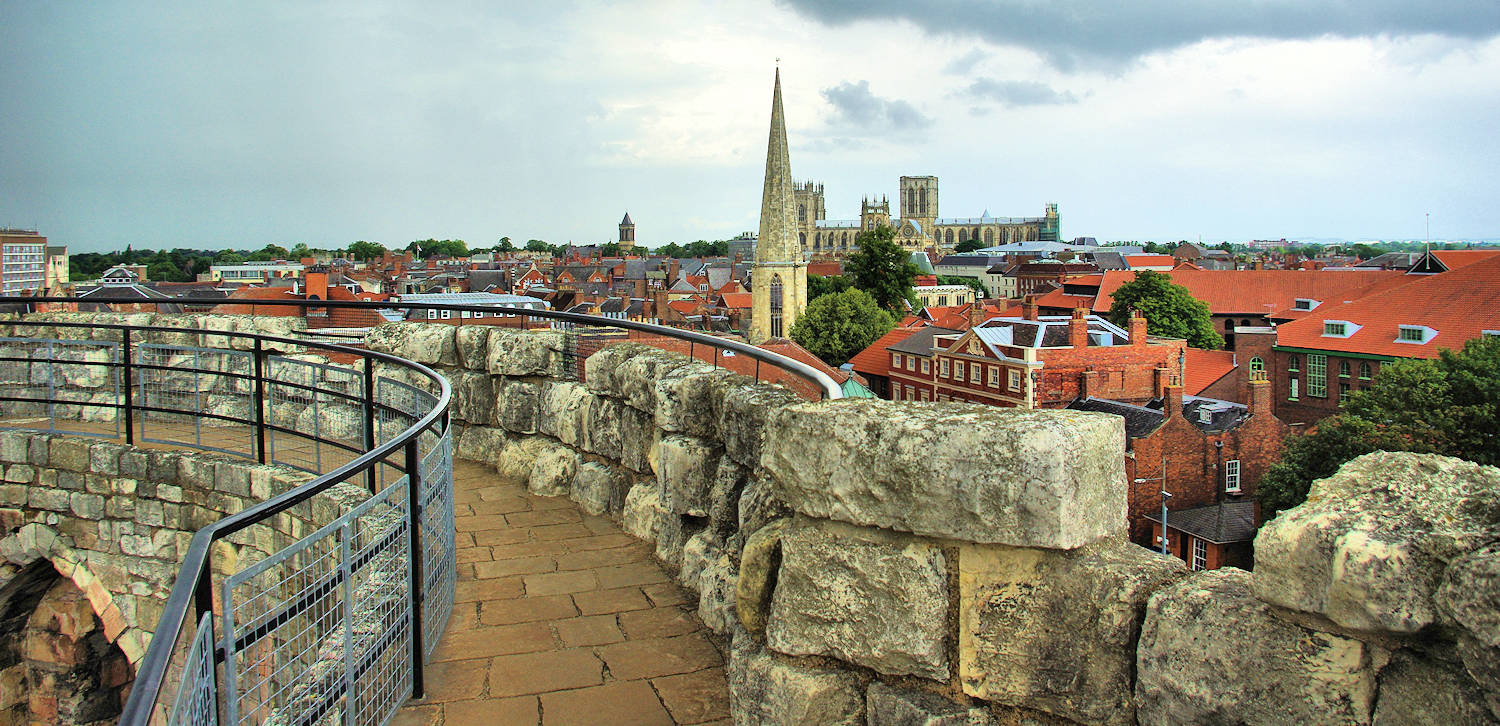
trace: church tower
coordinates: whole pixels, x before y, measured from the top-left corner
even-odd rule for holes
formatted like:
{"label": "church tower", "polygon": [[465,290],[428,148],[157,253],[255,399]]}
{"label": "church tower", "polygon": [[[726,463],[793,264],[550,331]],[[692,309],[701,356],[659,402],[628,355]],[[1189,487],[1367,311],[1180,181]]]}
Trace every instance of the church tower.
{"label": "church tower", "polygon": [[752,315],[749,339],[752,344],[758,344],[772,338],[788,337],[792,326],[806,307],[807,297],[806,263],[803,257],[794,197],[794,184],[791,175],[778,67],[775,79],[761,214],[755,261],[751,271],[752,295]]}
{"label": "church tower", "polygon": [[619,225],[619,235],[618,246],[620,247],[622,254],[630,254],[635,246],[635,226],[627,211]]}

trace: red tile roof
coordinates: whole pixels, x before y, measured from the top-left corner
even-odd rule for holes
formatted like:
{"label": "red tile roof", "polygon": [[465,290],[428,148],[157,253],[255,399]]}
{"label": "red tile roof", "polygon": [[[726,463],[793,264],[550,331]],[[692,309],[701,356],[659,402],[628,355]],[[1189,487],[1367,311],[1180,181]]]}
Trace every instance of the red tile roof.
{"label": "red tile roof", "polygon": [[1440,261],[1449,271],[1474,263],[1492,258],[1500,254],[1500,249],[1485,249],[1483,250],[1434,250],[1430,254]]}
{"label": "red tile roof", "polygon": [[744,292],[746,293],[723,293],[721,297],[726,308],[741,309],[752,307],[752,293]]}
{"label": "red tile roof", "polygon": [[837,262],[812,262],[807,265],[807,274],[811,275],[830,276],[842,275],[842,264]]}
{"label": "red tile roof", "polygon": [[835,382],[842,384],[850,378],[851,374],[847,371],[832,367],[811,353],[794,341],[787,339],[771,339],[757,346],[765,350],[783,355],[808,365],[831,377]]}
{"label": "red tile roof", "polygon": [[1143,254],[1139,255],[1130,255],[1124,256],[1124,259],[1129,266],[1133,268],[1148,267],[1172,267],[1176,262],[1175,258],[1170,255],[1156,254]]}
{"label": "red tile roof", "polygon": [[890,355],[885,349],[889,346],[894,345],[916,332],[918,328],[904,327],[896,327],[863,350],[853,356],[850,361],[853,365],[854,370],[864,375],[889,375]]}
{"label": "red tile roof", "polygon": [[[1278,270],[1177,270],[1157,273],[1170,277],[1172,282],[1184,286],[1198,299],[1206,303],[1213,314],[1261,316],[1290,309],[1297,298],[1308,298],[1330,303],[1357,299],[1383,288],[1402,284],[1406,277],[1400,270],[1360,270],[1330,271]],[[1092,309],[1097,313],[1107,312],[1113,301],[1112,294],[1121,285],[1135,278],[1134,271],[1107,271]]]}
{"label": "red tile roof", "polygon": [[[1301,319],[1280,325],[1277,329],[1277,344],[1281,346],[1408,358],[1436,358],[1440,348],[1460,349],[1467,340],[1479,337],[1486,330],[1500,330],[1500,254],[1475,259],[1442,274],[1405,276],[1406,283],[1348,302],[1321,305]],[[1424,326],[1437,331],[1426,343],[1397,342],[1400,325]],[[1360,327],[1347,337],[1324,337],[1324,322],[1329,320],[1351,323]]]}
{"label": "red tile roof", "polygon": [[1208,387],[1233,371],[1235,367],[1235,354],[1229,351],[1205,350],[1194,348],[1185,348],[1185,363],[1183,392],[1188,395],[1198,395]]}
{"label": "red tile roof", "polygon": [[1065,294],[1062,288],[1057,288],[1035,298],[1034,303],[1039,307],[1071,310],[1080,307],[1087,309],[1092,307],[1096,297],[1092,295],[1079,295]]}
{"label": "red tile roof", "polygon": [[[215,306],[212,312],[222,314],[251,314],[267,316],[284,316],[295,317],[303,315],[299,307],[285,305],[265,306],[256,306],[252,304],[243,304],[227,303]],[[302,295],[294,294],[290,288],[274,287],[242,287],[229,294],[229,300],[301,300],[306,298]]]}

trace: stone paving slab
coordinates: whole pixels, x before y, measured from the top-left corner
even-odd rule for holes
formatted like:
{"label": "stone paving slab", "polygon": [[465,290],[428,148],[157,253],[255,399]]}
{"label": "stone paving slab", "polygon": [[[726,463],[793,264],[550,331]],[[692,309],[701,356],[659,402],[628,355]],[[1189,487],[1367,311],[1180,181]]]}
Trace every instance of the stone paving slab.
{"label": "stone paving slab", "polygon": [[426,698],[409,703],[393,721],[394,726],[455,726],[461,724],[556,726],[592,724],[681,726],[730,723],[723,656],[694,611],[688,594],[674,584],[652,558],[653,547],[624,533],[609,518],[587,515],[566,498],[535,497],[518,484],[504,482],[484,464],[454,461],[458,575],[457,594],[451,621],[428,666]]}

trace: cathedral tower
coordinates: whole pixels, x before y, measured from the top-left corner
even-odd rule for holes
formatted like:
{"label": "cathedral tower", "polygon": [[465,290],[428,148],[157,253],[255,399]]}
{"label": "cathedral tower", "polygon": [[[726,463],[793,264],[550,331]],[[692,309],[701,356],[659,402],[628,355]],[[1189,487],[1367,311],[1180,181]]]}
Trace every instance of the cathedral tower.
{"label": "cathedral tower", "polygon": [[620,247],[622,254],[629,254],[635,245],[635,226],[627,211],[619,225],[619,235],[618,246]]}
{"label": "cathedral tower", "polygon": [[938,216],[938,178],[934,176],[901,176],[899,182],[900,193],[898,198],[901,219],[917,221],[923,226],[925,232],[929,233],[933,223]]}
{"label": "cathedral tower", "polygon": [[773,338],[787,337],[792,327],[806,306],[807,296],[806,263],[803,259],[790,165],[778,68],[773,89],[772,110],[756,258],[751,273],[752,295],[752,315],[749,338],[753,345]]}

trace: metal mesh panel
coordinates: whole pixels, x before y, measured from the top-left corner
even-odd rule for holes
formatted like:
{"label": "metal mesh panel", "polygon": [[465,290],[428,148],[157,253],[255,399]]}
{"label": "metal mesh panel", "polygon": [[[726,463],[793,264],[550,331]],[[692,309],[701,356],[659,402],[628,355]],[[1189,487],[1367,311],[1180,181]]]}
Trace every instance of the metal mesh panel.
{"label": "metal mesh panel", "polygon": [[271,462],[314,472],[328,471],[348,462],[364,450],[363,378],[357,371],[309,358],[268,356],[266,366],[267,434],[268,457]]}
{"label": "metal mesh panel", "polygon": [[423,461],[421,496],[421,538],[423,554],[423,643],[426,655],[430,655],[445,628],[452,609],[456,579],[456,555],[452,469],[451,427]]}
{"label": "metal mesh panel", "polygon": [[182,725],[201,726],[216,726],[218,722],[217,688],[215,678],[214,648],[212,618],[212,613],[204,613],[200,619],[186,661],[183,675],[168,722],[172,726]]}
{"label": "metal mesh panel", "polygon": [[168,409],[173,412],[143,410],[138,414],[143,442],[181,444],[253,458],[256,450],[254,427],[242,425],[255,422],[253,391],[253,362],[251,352],[159,344],[141,344],[136,351],[138,389],[135,405],[143,409]]}
{"label": "metal mesh panel", "polygon": [[101,341],[23,338],[0,338],[0,357],[12,359],[0,362],[0,388],[5,395],[33,400],[6,402],[3,416],[9,423],[5,428],[17,426],[54,433],[99,436],[119,435],[121,419],[113,406],[121,401],[120,370],[115,367],[120,355],[118,343]]}
{"label": "metal mesh panel", "polygon": [[410,567],[406,485],[403,479],[297,543],[227,579],[224,584],[225,676],[230,723],[320,724],[380,724],[411,694],[411,600],[408,588]]}

